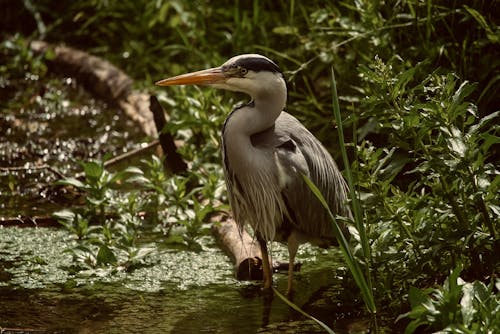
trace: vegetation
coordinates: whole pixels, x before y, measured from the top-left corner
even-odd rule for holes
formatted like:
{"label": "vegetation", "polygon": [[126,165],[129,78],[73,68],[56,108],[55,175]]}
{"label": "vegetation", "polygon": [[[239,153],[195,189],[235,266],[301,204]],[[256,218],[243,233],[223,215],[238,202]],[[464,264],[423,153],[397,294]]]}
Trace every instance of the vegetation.
{"label": "vegetation", "polygon": [[[330,68],[334,68],[346,144],[343,148],[353,163],[342,167],[351,171],[369,248],[361,242],[353,246],[353,255],[368,271],[377,309],[400,318],[409,334],[418,330],[469,333],[490,333],[500,329],[499,270],[500,172],[498,161],[500,142],[500,93],[499,58],[500,30],[494,12],[499,2],[474,0],[463,2],[405,0],[391,3],[378,1],[301,2],[163,1],[92,1],[81,2],[25,1],[24,12],[8,12],[15,28],[15,15],[29,17],[33,23],[10,30],[23,31],[26,37],[66,43],[110,60],[134,77],[137,86],[156,93],[171,115],[167,130],[185,141],[181,155],[193,164],[189,175],[167,176],[161,169],[161,162],[154,158],[122,172],[112,173],[105,170],[100,162],[82,162],[86,181],[68,180],[62,181],[86,192],[86,203],[82,212],[65,212],[58,214],[64,225],[80,239],[88,241],[72,251],[80,264],[134,266],[150,249],[138,250],[134,230],[140,222],[134,212],[142,211],[157,215],[150,219],[165,222],[164,231],[171,234],[173,225],[185,227],[173,240],[196,250],[196,236],[203,234],[205,216],[215,210],[218,199],[224,200],[218,149],[218,133],[225,116],[240,98],[194,87],[155,91],[151,83],[164,77],[219,64],[232,55],[244,53],[263,53],[279,63],[289,83],[288,111],[296,116],[321,139],[340,163],[339,138],[332,129],[340,123],[332,121]],[[44,59],[30,54],[22,38],[4,34],[0,59],[1,86],[7,87],[26,72],[42,76],[45,72]],[[145,190],[145,196],[130,187],[131,182]],[[92,226],[94,219],[102,224]]]}

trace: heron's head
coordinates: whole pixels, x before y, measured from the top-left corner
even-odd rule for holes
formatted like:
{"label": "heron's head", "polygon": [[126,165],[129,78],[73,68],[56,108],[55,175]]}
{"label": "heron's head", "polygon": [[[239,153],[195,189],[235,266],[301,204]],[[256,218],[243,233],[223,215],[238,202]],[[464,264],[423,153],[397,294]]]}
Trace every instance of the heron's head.
{"label": "heron's head", "polygon": [[154,83],[159,86],[182,85],[209,85],[217,88],[246,93],[253,97],[263,94],[286,93],[286,85],[282,74],[278,66],[272,61],[266,57],[256,54],[243,54],[232,58],[227,61],[221,66],[168,78]]}

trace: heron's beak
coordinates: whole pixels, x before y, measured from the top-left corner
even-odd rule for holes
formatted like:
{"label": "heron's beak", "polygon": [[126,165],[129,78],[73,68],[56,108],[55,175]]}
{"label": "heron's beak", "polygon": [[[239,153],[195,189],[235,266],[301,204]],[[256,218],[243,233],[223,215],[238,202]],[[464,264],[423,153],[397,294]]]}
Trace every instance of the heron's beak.
{"label": "heron's beak", "polygon": [[217,68],[212,68],[195,72],[184,74],[169,78],[161,80],[154,84],[160,86],[183,85],[207,85],[219,83],[223,83],[227,78],[223,73],[221,67],[215,67]]}

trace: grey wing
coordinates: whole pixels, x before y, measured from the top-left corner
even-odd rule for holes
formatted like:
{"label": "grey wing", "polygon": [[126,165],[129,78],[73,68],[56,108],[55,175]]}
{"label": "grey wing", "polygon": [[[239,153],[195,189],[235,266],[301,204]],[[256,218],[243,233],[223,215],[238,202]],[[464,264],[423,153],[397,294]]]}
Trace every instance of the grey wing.
{"label": "grey wing", "polygon": [[322,237],[333,238],[332,224],[326,211],[304,181],[300,173],[307,175],[321,191],[334,215],[350,216],[347,200],[347,187],[345,181],[332,157],[319,141],[296,119],[292,116],[283,112],[276,122],[275,131],[282,140],[276,148],[276,156],[281,167],[285,173],[282,194],[288,211],[290,222],[297,230],[312,237]]}

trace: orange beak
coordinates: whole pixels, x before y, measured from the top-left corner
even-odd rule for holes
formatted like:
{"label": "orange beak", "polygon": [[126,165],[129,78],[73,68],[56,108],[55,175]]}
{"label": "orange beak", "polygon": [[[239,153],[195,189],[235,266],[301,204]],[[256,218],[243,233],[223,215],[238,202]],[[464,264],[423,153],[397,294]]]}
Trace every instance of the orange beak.
{"label": "orange beak", "polygon": [[215,67],[217,68],[212,68],[195,72],[184,74],[169,78],[161,80],[154,84],[160,86],[183,85],[208,85],[212,84],[221,83],[225,81],[226,77],[223,73],[221,67]]}

